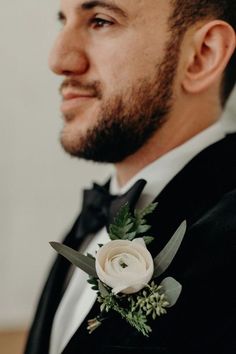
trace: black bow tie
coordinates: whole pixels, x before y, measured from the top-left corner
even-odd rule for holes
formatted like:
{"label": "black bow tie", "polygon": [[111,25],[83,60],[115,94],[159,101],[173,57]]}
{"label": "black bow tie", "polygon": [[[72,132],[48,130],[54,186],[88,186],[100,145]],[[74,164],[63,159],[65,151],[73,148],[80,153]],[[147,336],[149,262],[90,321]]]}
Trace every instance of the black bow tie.
{"label": "black bow tie", "polygon": [[91,233],[95,233],[104,226],[112,223],[119,209],[128,202],[131,212],[133,211],[142,191],[143,191],[146,181],[141,179],[136,182],[125,194],[116,196],[109,193],[109,189],[110,181],[103,186],[101,186],[95,183],[92,189],[88,190],[84,190],[83,204],[77,232],[75,237],[79,239],[83,238],[86,234]]}

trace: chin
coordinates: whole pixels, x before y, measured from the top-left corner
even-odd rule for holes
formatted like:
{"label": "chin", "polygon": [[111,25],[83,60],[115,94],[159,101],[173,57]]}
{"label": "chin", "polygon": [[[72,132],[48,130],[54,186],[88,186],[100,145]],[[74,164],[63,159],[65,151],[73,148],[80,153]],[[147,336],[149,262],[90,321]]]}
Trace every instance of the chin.
{"label": "chin", "polygon": [[83,122],[79,119],[74,118],[74,119],[70,121],[65,123],[64,127],[61,132],[60,139],[61,144],[64,150],[68,153],[73,156],[77,155],[77,154],[80,149],[81,142],[85,139],[85,138],[89,129],[95,125],[91,124],[88,124],[88,120]]}
{"label": "chin", "polygon": [[73,135],[69,134],[63,130],[62,134],[61,132],[60,141],[61,145],[66,153],[68,153],[73,156],[75,155],[78,150],[78,143],[80,140],[80,138],[72,136]]}

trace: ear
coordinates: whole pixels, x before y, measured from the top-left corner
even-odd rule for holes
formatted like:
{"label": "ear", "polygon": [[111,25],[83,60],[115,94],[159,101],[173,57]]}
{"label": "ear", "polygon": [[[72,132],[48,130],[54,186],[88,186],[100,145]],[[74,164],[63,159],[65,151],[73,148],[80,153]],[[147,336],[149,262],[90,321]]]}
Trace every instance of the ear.
{"label": "ear", "polygon": [[198,93],[208,88],[213,83],[220,79],[231,57],[235,50],[236,44],[236,35],[234,29],[226,22],[219,20],[215,20],[205,24],[193,32],[191,39],[191,47],[187,54],[185,70],[184,76],[182,81],[182,85],[185,91],[189,93]]}

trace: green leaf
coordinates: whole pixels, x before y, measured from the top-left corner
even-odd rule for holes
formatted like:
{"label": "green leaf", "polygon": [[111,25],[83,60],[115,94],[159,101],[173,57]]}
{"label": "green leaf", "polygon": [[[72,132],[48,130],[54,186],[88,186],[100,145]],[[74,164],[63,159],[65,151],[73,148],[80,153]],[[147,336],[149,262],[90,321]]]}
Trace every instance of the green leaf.
{"label": "green leaf", "polygon": [[138,217],[142,219],[146,216],[152,213],[153,213],[153,212],[156,208],[158,204],[159,203],[152,203],[148,205],[148,206],[141,210],[137,210],[136,212]]}
{"label": "green leaf", "polygon": [[126,205],[122,206],[114,220],[114,223],[110,225],[109,230],[109,235],[111,239],[111,240],[124,239],[129,239],[130,235],[134,230],[133,231],[134,225],[134,221],[132,216],[129,210],[129,208],[128,204],[124,204]]}
{"label": "green leaf", "polygon": [[167,307],[171,307],[174,306],[178,299],[181,293],[182,289],[182,285],[173,278],[171,277],[166,277],[161,283],[162,289],[165,294],[166,297],[168,302],[169,303]]}
{"label": "green leaf", "polygon": [[138,233],[144,233],[148,231],[151,227],[150,225],[140,225],[139,227],[138,225],[137,232]]}
{"label": "green leaf", "polygon": [[135,238],[136,234],[136,232],[133,232],[126,234],[124,238],[125,239],[129,240],[130,241],[131,241]]}
{"label": "green leaf", "polygon": [[155,257],[154,262],[154,269],[153,278],[155,278],[159,276],[164,273],[164,271],[168,268],[175,256],[183,240],[186,231],[186,227],[187,227],[186,221],[183,221],[179,227],[169,241],[162,251]]}
{"label": "green leaf", "polygon": [[128,204],[126,204],[121,208],[116,217],[113,224],[109,228],[109,235],[112,240],[122,239],[131,241],[140,234],[144,234],[149,230],[151,226],[146,224],[147,223],[144,217],[149,214],[153,212],[157,205],[157,203],[152,203],[145,208],[141,210],[135,210],[134,217],[131,215]]}
{"label": "green leaf", "polygon": [[134,224],[135,223],[131,222],[130,223],[123,227],[123,231],[125,234],[129,232],[132,228]]}
{"label": "green leaf", "polygon": [[87,257],[89,257],[94,260],[95,260],[95,257],[89,253],[87,253]]}
{"label": "green leaf", "polygon": [[90,276],[88,280],[86,281],[91,285],[93,286],[91,288],[96,291],[100,290],[98,288],[98,278],[95,278]]}
{"label": "green leaf", "polygon": [[144,236],[143,238],[145,242],[146,245],[149,245],[155,238],[151,236]]}
{"label": "green leaf", "polygon": [[117,214],[116,218],[115,219],[115,224],[119,226],[123,226],[123,225],[128,223],[133,220],[130,218],[131,216],[129,209],[129,206],[127,202],[125,205],[121,207]]}
{"label": "green leaf", "polygon": [[152,226],[148,225],[146,219],[145,221],[145,216],[153,212],[157,205],[157,203],[154,203],[150,204],[145,208],[141,210],[135,210],[134,217],[134,226],[132,231],[134,231],[136,232],[136,236],[140,234],[146,233],[151,227]]}
{"label": "green leaf", "polygon": [[109,236],[112,241],[116,240],[121,239],[121,238],[117,236],[112,233],[109,233]]}
{"label": "green leaf", "polygon": [[89,275],[96,278],[97,276],[96,270],[95,267],[95,260],[88,256],[86,256],[65,245],[55,242],[50,242],[50,244],[57,252],[68,260],[74,265],[78,267]]}
{"label": "green leaf", "polygon": [[108,296],[109,294],[109,292],[106,288],[101,281],[98,281],[98,283],[99,291],[102,297],[104,298]]}

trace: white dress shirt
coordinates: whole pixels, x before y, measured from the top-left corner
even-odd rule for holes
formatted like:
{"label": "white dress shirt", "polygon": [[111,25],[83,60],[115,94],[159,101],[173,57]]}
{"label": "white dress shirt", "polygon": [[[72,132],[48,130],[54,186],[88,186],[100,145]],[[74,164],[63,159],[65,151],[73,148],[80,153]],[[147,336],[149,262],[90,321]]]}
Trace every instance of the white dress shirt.
{"label": "white dress shirt", "polygon": [[[227,126],[224,121],[220,120],[202,132],[192,138],[183,144],[164,155],[146,167],[135,176],[123,187],[119,188],[114,174],[111,181],[110,192],[113,194],[123,194],[140,178],[145,179],[147,183],[137,204],[137,208],[141,208],[151,203],[178,172],[195,156],[201,151],[212,144],[224,138],[227,132]],[[96,292],[92,290],[90,285],[87,283],[88,275],[77,267],[74,273],[57,310],[53,323],[50,344],[50,354],[60,354],[63,350],[70,339],[81,324],[91,309],[96,299]],[[94,254],[98,248],[97,244],[104,244],[110,240],[104,227],[100,232],[87,238],[82,246],[84,253]]]}

